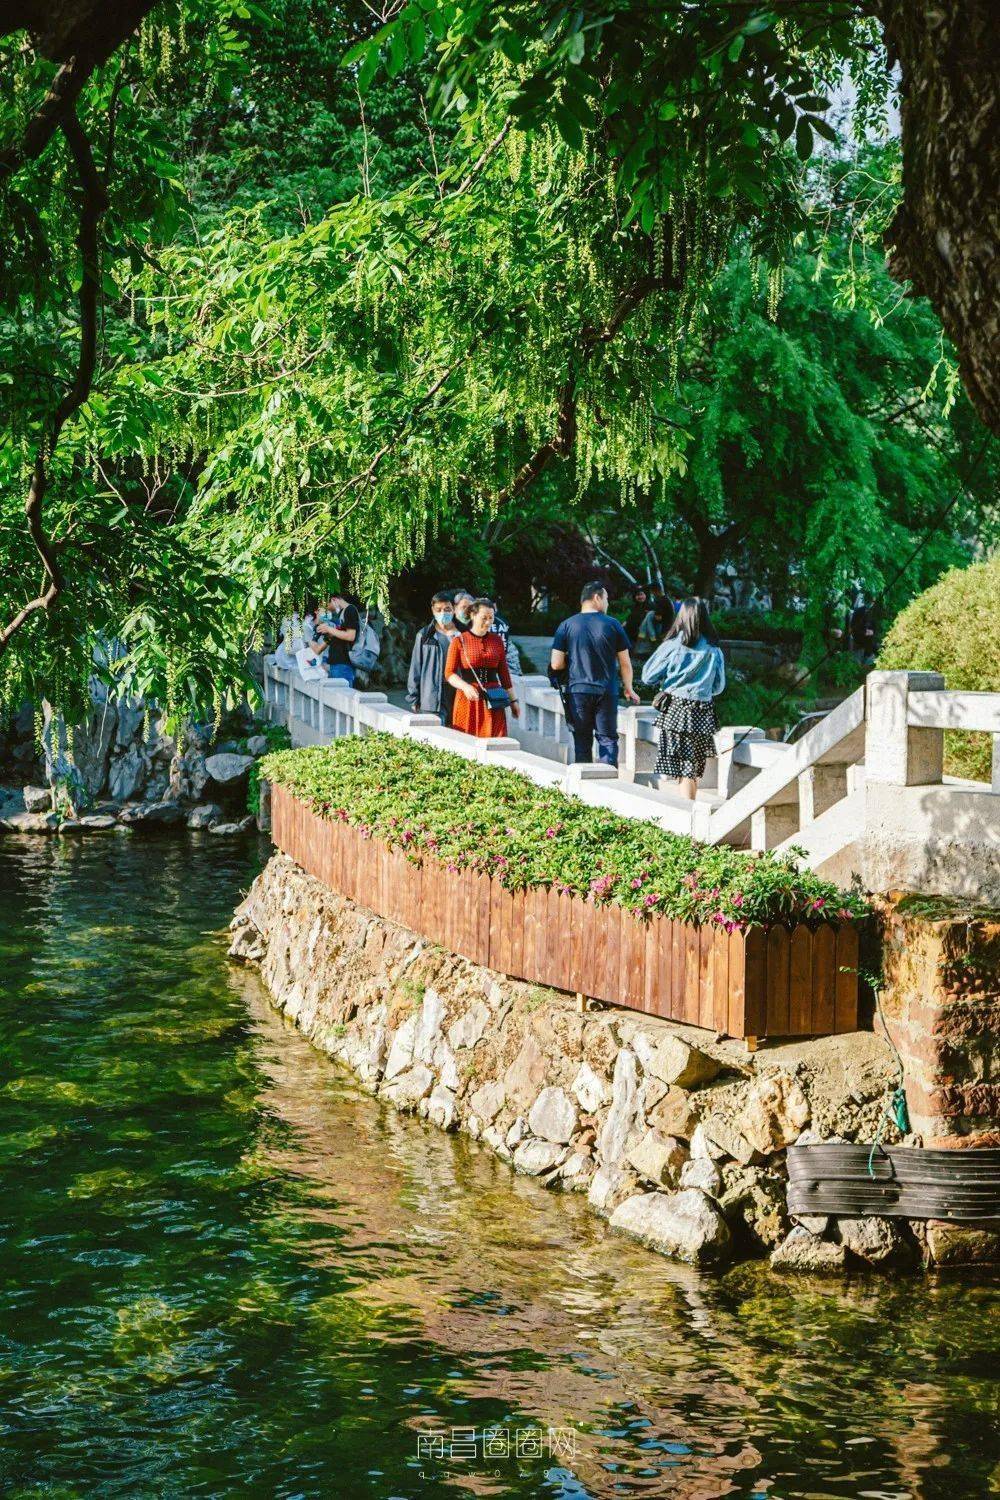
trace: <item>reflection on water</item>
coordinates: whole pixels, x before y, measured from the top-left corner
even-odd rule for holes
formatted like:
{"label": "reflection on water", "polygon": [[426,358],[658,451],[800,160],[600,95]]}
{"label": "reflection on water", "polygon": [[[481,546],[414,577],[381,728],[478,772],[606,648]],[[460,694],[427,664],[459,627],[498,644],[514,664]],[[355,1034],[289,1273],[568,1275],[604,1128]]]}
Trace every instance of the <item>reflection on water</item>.
{"label": "reflection on water", "polygon": [[117,839],[78,846],[10,840],[0,847],[1,1076],[0,1083],[0,1480],[5,1495],[538,1496],[972,1496],[998,1492],[1000,1445],[996,1425],[997,1285],[965,1279],[794,1283],[747,1265],[716,1279],[668,1263],[611,1234],[577,1199],[553,1196],[468,1143],[378,1106],[274,1015],[253,976],[227,968],[220,930],[266,851],[201,841]]}

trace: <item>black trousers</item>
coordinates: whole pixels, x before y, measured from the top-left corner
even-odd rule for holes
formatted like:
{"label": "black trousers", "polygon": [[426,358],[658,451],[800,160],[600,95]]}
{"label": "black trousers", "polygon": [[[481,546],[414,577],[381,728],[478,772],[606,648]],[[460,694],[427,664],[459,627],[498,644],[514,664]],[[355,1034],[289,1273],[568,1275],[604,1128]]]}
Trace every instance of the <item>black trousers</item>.
{"label": "black trousers", "polygon": [[610,692],[601,695],[570,691],[567,697],[573,721],[574,757],[575,763],[593,763],[593,742],[596,734],[598,748],[598,760],[602,763],[618,767],[617,694]]}

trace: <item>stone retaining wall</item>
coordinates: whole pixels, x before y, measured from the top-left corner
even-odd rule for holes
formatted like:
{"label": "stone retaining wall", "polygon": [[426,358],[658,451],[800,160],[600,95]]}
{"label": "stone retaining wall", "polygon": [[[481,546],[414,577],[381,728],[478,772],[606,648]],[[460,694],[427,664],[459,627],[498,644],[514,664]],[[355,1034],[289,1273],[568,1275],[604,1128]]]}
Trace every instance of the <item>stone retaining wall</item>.
{"label": "stone retaining wall", "polygon": [[508,979],[457,957],[331,892],[286,856],[274,856],[233,919],[232,957],[258,965],[276,1004],[317,1046],[348,1067],[366,1087],[399,1109],[414,1111],[444,1130],[461,1129],[522,1171],[557,1189],[585,1192],[594,1210],[658,1250],[698,1264],[720,1264],[736,1256],[770,1254],[776,1268],[835,1271],[857,1262],[879,1265],[916,1261],[920,1243],[908,1225],[884,1219],[790,1222],[785,1207],[785,1146],[798,1141],[873,1139],[899,1069],[886,1040],[866,1032],[775,1046],[750,1054],[744,1045],[698,1029],[616,1010],[581,1013],[571,997]]}

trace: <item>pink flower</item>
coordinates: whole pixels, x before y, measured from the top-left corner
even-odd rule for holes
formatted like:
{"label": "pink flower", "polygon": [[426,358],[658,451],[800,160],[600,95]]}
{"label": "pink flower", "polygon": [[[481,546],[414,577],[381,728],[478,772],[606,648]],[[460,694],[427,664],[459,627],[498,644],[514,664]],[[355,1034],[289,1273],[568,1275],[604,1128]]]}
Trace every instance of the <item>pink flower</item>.
{"label": "pink flower", "polygon": [[632,879],[630,883],[633,890],[640,889],[643,883],[641,879],[636,877]]}
{"label": "pink flower", "polygon": [[812,903],[813,910],[820,910],[826,905],[825,898],[817,897]]}
{"label": "pink flower", "polygon": [[736,892],[732,898],[732,904],[736,907],[742,907],[744,899],[742,893]]}
{"label": "pink flower", "polygon": [[553,827],[547,827],[544,836],[547,839],[554,839],[557,835],[557,830]]}
{"label": "pink flower", "polygon": [[644,907],[649,908],[656,905],[657,898],[654,894],[647,894],[644,899]]}
{"label": "pink flower", "polygon": [[842,920],[851,920],[853,915],[849,909],[843,907],[838,910],[838,917]]}

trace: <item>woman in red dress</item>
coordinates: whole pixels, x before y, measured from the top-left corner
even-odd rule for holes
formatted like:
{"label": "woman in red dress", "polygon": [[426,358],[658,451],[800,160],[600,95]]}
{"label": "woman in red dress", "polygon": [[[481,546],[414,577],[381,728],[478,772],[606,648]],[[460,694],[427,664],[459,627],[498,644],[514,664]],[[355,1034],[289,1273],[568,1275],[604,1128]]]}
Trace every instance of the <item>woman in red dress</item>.
{"label": "woman in red dress", "polygon": [[470,626],[451,642],[445,666],[445,679],[456,690],[450,727],[477,737],[500,737],[506,734],[506,714],[504,708],[491,708],[487,700],[485,688],[502,687],[508,691],[512,715],[519,718],[519,705],[514,697],[503,640],[493,629],[495,609],[491,600],[479,599],[470,607]]}

